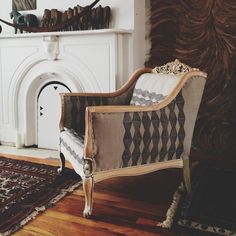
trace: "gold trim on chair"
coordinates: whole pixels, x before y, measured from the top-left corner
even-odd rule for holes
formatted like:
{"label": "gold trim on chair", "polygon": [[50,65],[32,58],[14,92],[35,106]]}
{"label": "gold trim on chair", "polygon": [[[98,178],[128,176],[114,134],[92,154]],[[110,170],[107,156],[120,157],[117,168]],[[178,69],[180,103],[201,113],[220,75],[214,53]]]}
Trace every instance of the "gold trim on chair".
{"label": "gold trim on chair", "polygon": [[176,61],[169,62],[164,65],[155,67],[152,71],[153,73],[170,74],[177,75],[181,75],[187,72],[195,70],[198,71],[200,70],[196,68],[193,68],[181,62],[177,59],[174,60]]}

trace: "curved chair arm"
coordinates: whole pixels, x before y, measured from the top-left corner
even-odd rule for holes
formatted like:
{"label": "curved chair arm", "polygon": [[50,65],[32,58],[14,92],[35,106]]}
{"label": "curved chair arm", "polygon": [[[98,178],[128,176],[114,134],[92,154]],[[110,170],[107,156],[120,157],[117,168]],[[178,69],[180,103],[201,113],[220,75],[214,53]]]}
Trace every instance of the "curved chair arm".
{"label": "curved chair arm", "polygon": [[112,93],[62,93],[61,96],[62,109],[60,123],[60,130],[62,131],[65,127],[70,128],[81,134],[84,134],[85,124],[85,110],[87,106],[113,105],[128,105],[130,102],[132,96],[135,83],[140,76],[145,73],[149,73],[153,70],[150,68],[146,68],[140,69],[133,73],[127,83],[123,85],[120,89]]}
{"label": "curved chair arm", "polygon": [[175,88],[169,96],[159,103],[147,106],[101,106],[87,107],[86,112],[86,120],[85,143],[84,151],[85,157],[94,158],[96,165],[96,171],[113,169],[123,167],[169,160],[182,158],[184,155],[188,155],[190,151],[193,130],[204,87],[206,74],[199,71],[192,71],[185,74],[181,79]]}
{"label": "curved chair arm", "polygon": [[96,112],[100,113],[107,112],[111,113],[116,112],[132,112],[151,111],[158,110],[166,106],[174,99],[175,99],[178,94],[185,85],[187,83],[191,81],[188,81],[195,77],[203,78],[205,85],[205,79],[207,75],[207,74],[201,71],[190,71],[184,75],[176,86],[170,94],[164,99],[159,103],[155,103],[151,105],[145,106],[137,106],[139,105],[132,106],[128,104],[124,106],[120,105],[112,106],[90,106],[89,108],[89,112]]}

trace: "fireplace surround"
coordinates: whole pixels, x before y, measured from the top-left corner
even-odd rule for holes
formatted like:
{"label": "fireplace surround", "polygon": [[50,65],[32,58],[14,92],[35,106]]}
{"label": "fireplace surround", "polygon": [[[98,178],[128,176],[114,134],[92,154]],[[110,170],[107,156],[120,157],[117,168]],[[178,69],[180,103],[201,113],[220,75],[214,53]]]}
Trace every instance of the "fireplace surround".
{"label": "fireplace surround", "polygon": [[[54,83],[62,85],[72,92],[112,92],[123,84],[130,74],[130,72],[134,70],[133,55],[130,39],[132,34],[131,30],[106,29],[108,30],[81,31],[43,33],[0,36],[0,140],[4,144],[16,145],[17,147],[26,146],[38,145],[38,121],[40,114],[38,104],[40,94],[45,87]],[[44,128],[50,132],[50,124]],[[47,99],[51,100],[50,95]]]}

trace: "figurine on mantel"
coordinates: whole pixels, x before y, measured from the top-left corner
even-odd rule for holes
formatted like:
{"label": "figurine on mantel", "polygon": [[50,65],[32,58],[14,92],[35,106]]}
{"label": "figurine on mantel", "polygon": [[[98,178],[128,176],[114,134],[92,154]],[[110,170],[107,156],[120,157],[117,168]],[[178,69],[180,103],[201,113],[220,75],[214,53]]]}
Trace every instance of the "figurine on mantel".
{"label": "figurine on mantel", "polygon": [[[33,27],[38,27],[38,20],[36,16],[32,14],[29,14],[23,15],[18,12],[19,11],[13,10],[12,11],[10,14],[10,18],[12,19],[13,17],[13,24],[17,24],[22,26]],[[17,32],[17,28],[15,28],[15,35]],[[20,33],[24,32],[22,31],[24,30],[20,29]]]}
{"label": "figurine on mantel", "polygon": [[[68,21],[72,23],[61,29],[63,31],[84,30],[95,29],[102,29],[109,28],[109,26],[111,18],[111,9],[109,6],[103,7],[100,4],[99,6],[88,11],[87,12],[87,13],[80,17],[77,17],[80,13],[86,10],[87,6],[83,7],[79,5],[76,6],[68,9],[62,13],[56,9],[50,9],[52,10],[46,9],[44,10],[44,14],[41,21],[41,27],[44,27],[60,25]],[[76,17],[77,20],[72,21],[73,17]]]}

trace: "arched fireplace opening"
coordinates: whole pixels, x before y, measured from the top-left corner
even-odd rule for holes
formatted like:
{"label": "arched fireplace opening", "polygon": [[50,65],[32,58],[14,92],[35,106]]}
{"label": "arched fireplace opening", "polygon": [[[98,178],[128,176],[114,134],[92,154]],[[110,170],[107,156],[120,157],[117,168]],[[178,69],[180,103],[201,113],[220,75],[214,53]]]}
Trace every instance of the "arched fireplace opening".
{"label": "arched fireplace opening", "polygon": [[59,141],[59,125],[61,110],[61,104],[60,93],[66,93],[71,92],[69,87],[63,83],[56,81],[51,81],[43,86],[39,92],[37,99],[37,144],[38,148],[58,149]]}
{"label": "arched fireplace opening", "polygon": [[[58,149],[59,139],[59,123],[61,108],[61,102],[59,94],[66,92],[73,92],[96,91],[100,90],[98,86],[96,86],[96,82],[93,83],[93,88],[90,84],[92,80],[88,83],[89,74],[84,73],[84,77],[82,73],[76,74],[69,70],[69,67],[63,67],[55,66],[50,69],[44,68],[44,63],[40,63],[36,66],[34,66],[25,74],[23,79],[18,84],[18,89],[15,90],[15,94],[18,94],[16,102],[16,108],[18,116],[17,119],[17,123],[16,146],[37,146],[41,148],[54,149]],[[56,60],[54,63],[57,64]]]}

